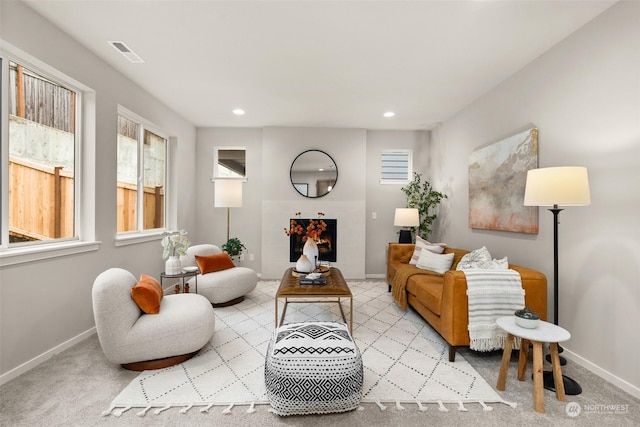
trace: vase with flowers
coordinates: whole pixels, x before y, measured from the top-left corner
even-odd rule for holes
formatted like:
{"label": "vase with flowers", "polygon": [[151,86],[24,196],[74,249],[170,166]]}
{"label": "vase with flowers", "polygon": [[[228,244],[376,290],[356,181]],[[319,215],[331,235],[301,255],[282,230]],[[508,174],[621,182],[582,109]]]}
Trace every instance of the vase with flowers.
{"label": "vase with flowers", "polygon": [[303,249],[303,254],[311,263],[310,271],[314,271],[319,257],[319,253],[316,241],[320,238],[321,234],[327,229],[327,225],[322,218],[325,214],[321,212],[317,213],[318,218],[314,219],[309,219],[307,225],[301,217],[301,212],[297,212],[295,215],[299,219],[291,219],[289,228],[284,229],[286,235],[290,236],[295,234],[301,236],[303,241],[305,242]]}
{"label": "vase with flowers", "polygon": [[172,231],[167,231],[163,233],[164,237],[161,241],[163,248],[163,259],[166,259],[165,266],[165,274],[170,275],[176,275],[182,273],[182,265],[179,257],[186,255],[187,250],[190,246],[190,242],[186,235],[188,234],[183,228],[182,230]]}

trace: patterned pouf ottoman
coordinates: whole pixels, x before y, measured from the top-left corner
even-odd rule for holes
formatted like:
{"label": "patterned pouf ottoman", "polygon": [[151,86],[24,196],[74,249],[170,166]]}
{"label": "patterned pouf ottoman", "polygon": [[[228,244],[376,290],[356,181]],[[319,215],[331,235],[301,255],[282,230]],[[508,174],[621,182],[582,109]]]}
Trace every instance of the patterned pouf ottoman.
{"label": "patterned pouf ottoman", "polygon": [[362,396],[363,378],[363,369],[361,355],[345,324],[334,322],[303,322],[283,325],[277,328],[268,347],[265,366],[265,379],[267,393],[273,412],[279,415],[293,415],[318,414],[349,411],[358,408]]}

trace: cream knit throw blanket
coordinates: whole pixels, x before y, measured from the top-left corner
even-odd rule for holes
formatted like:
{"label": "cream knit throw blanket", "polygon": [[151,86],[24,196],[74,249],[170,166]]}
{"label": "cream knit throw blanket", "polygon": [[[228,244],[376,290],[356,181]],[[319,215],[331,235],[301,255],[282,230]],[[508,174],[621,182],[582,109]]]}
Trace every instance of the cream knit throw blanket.
{"label": "cream knit throw blanket", "polygon": [[[506,337],[506,332],[499,328],[496,323],[496,319],[503,316],[511,316],[516,311],[524,307],[524,291],[522,287],[521,278],[518,272],[514,270],[501,270],[469,269],[464,271],[467,284],[470,348],[477,351],[490,351],[504,348]],[[516,341],[514,348],[519,348],[519,340]]]}

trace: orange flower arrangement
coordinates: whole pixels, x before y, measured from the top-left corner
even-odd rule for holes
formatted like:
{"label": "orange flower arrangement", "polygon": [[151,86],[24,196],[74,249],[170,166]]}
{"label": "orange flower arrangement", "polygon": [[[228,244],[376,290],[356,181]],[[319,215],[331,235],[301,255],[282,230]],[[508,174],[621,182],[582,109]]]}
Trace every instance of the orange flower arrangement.
{"label": "orange flower arrangement", "polygon": [[[295,234],[303,236],[301,240],[305,241],[310,238],[316,241],[325,230],[326,232],[327,225],[323,219],[321,219],[325,214],[319,211],[317,214],[319,218],[315,219],[310,219],[308,224],[305,226],[302,219],[294,220],[296,219],[291,220],[289,229],[284,228],[285,234],[288,236]],[[300,218],[302,212],[297,212],[295,215]]]}

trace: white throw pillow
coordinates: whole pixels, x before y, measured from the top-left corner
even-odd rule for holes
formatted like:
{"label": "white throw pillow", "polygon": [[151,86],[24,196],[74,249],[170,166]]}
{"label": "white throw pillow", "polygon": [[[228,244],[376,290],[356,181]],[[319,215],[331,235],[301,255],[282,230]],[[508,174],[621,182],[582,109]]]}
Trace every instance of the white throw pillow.
{"label": "white throw pillow", "polygon": [[492,259],[491,255],[484,245],[483,247],[472,251],[464,255],[461,259],[457,266],[456,270],[473,269],[489,269],[492,263]]}
{"label": "white throw pillow", "polygon": [[446,243],[431,243],[424,239],[416,235],[416,242],[414,252],[409,262],[410,264],[415,265],[417,264],[420,255],[423,249],[427,250],[433,253],[440,254],[443,252],[446,247]]}
{"label": "white throw pillow", "polygon": [[423,250],[421,253],[416,266],[419,268],[431,271],[438,273],[443,274],[450,269],[454,258],[454,253],[442,254],[437,254],[433,253],[428,250]]}
{"label": "white throw pillow", "polygon": [[491,264],[490,269],[501,270],[507,270],[509,269],[509,265],[507,256],[503,257],[505,258],[499,259],[493,259],[492,263]]}

